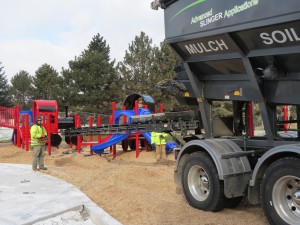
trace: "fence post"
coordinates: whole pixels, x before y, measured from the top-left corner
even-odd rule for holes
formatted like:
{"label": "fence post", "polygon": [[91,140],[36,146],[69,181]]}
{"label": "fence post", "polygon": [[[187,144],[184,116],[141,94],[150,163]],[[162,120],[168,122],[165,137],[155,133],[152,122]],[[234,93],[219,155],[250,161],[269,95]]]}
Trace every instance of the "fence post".
{"label": "fence post", "polygon": [[160,113],[163,113],[164,111],[164,106],[161,102],[160,107]]}
{"label": "fence post", "polygon": [[19,149],[21,146],[21,141],[20,126],[20,106],[16,106],[15,109],[15,126],[17,130],[17,145]]}
{"label": "fence post", "polygon": [[[98,116],[97,125],[100,126],[101,126],[102,120],[101,116],[99,114]],[[101,135],[98,135],[98,143],[101,143]]]}
{"label": "fence post", "polygon": [[[110,118],[107,120],[109,120],[109,124],[112,125],[113,123],[113,116],[112,115],[108,117]],[[112,153],[113,149],[112,150],[112,146],[110,146],[110,153]]]}
{"label": "fence post", "polygon": [[25,128],[26,130],[25,125],[25,114],[24,114],[21,116],[22,126],[20,129],[22,132],[22,139],[21,148],[24,149],[25,147],[26,137]]}
{"label": "fence post", "polygon": [[30,135],[30,131],[29,118],[29,114],[25,114],[25,128],[26,144],[26,151],[29,151]]}
{"label": "fence post", "polygon": [[[81,128],[81,124],[80,117],[78,114],[75,114],[75,128]],[[77,149],[78,154],[79,153],[81,152],[80,139],[81,139],[80,136],[77,136],[77,147],[76,145]]]}
{"label": "fence post", "polygon": [[[89,116],[89,127],[91,128],[93,125],[93,117],[91,116]],[[91,144],[90,146],[90,155],[92,156],[93,155],[92,146]],[[90,142],[94,141],[93,140],[93,135],[90,135]]]}

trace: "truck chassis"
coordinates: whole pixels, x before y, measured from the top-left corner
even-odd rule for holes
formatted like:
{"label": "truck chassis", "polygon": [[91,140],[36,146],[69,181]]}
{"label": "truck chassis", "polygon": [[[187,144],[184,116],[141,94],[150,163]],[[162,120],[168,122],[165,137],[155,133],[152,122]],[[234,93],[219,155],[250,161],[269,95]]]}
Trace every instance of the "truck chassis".
{"label": "truck chassis", "polygon": [[[191,206],[206,211],[219,211],[226,207],[235,208],[246,195],[251,204],[261,204],[270,224],[300,224],[300,73],[300,2],[295,0],[284,2],[276,2],[268,0],[248,0],[243,1],[235,0],[220,1],[212,0],[156,0],[150,4],[153,9],[164,9],[166,41],[178,55],[183,63],[178,66],[175,79],[186,87],[188,95],[176,97],[180,102],[198,107],[201,115],[199,133],[192,138],[186,139],[186,143],[178,153],[174,174],[175,182],[182,191]],[[224,108],[230,106],[230,115],[225,117],[217,113],[215,106],[218,102]],[[280,120],[280,111],[286,107],[293,110],[293,117]],[[258,135],[257,126],[253,122],[255,116],[260,117],[262,134]],[[287,127],[290,123],[296,124],[292,130]]]}

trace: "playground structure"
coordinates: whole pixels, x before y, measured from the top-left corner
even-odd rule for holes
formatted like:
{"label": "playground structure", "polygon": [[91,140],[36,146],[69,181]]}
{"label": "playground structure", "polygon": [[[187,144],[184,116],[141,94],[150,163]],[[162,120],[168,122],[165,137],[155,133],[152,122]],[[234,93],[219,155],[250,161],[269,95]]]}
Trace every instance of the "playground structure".
{"label": "playground structure", "polygon": [[43,121],[43,125],[47,132],[48,136],[48,140],[46,141],[48,148],[48,153],[51,154],[51,146],[58,147],[61,142],[61,138],[59,134],[58,128],[58,111],[57,102],[53,100],[35,100],[33,106],[33,111],[28,110],[24,111],[20,110],[20,106],[16,106],[12,108],[0,107],[0,126],[9,128],[13,129],[13,134],[12,141],[17,147],[25,149],[27,151],[29,150],[30,140],[30,128],[34,122],[34,118],[38,116],[42,116]]}
{"label": "playground structure", "polygon": [[[152,148],[151,143],[151,131],[155,131],[155,127],[144,129],[137,128],[132,118],[134,117],[143,118],[148,115],[155,115],[156,110],[153,99],[147,95],[135,94],[129,95],[126,99],[122,110],[117,110],[115,101],[112,104],[112,113],[108,118],[108,124],[102,124],[102,119],[98,115],[96,127],[93,123],[94,119],[89,116],[89,123],[88,127],[82,127],[80,116],[75,114],[75,124],[74,128],[65,129],[62,132],[68,140],[67,143],[71,142],[71,144],[77,145],[77,151],[81,152],[81,146],[90,146],[90,154],[103,154],[105,149],[109,147],[110,151],[113,155],[113,158],[116,158],[116,144],[121,142],[123,151],[127,151],[128,149],[135,150],[137,159],[139,157],[140,147],[144,147],[147,152],[149,148]],[[170,153],[177,145],[173,142],[167,142],[166,147],[166,154]],[[159,104],[159,113],[163,113],[163,104]],[[89,141],[84,141],[82,136],[89,137]],[[97,141],[93,141],[93,136],[97,136]],[[144,104],[138,101],[138,99],[142,99]],[[102,138],[103,134],[106,138]],[[167,127],[169,131],[171,130]]]}
{"label": "playground structure", "polygon": [[[77,151],[80,152],[82,146],[90,146],[90,155],[97,154],[102,154],[106,148],[110,147],[110,153],[112,153],[114,159],[116,156],[116,144],[122,141],[122,147],[123,151],[127,151],[130,146],[130,150],[136,150],[136,157],[139,157],[140,147],[144,146],[146,151],[148,151],[149,144],[151,144],[151,134],[147,133],[136,132],[123,134],[115,134],[115,131],[109,129],[104,132],[98,132],[96,135],[91,132],[90,131],[90,135],[85,135],[81,132],[85,129],[91,129],[96,126],[94,126],[93,121],[96,119],[92,117],[87,118],[89,122],[88,127],[82,127],[81,123],[81,119],[79,115],[75,113],[74,118],[74,127],[77,131],[70,136],[69,136],[64,132],[66,135],[66,143],[76,145]],[[131,122],[130,117],[136,115],[141,115],[150,114],[150,110],[148,110],[149,105],[146,101],[151,102],[152,112],[156,111],[154,105],[154,100],[150,96],[135,94],[131,94],[133,95],[128,96],[124,103],[123,110],[116,110],[116,103],[112,101],[112,114],[108,118],[108,125],[112,126],[117,127],[121,124],[130,124]],[[97,116],[97,123],[96,127],[102,127],[102,120],[101,116]],[[139,103],[137,99],[142,97],[147,99],[147,101],[144,100],[145,104],[139,107]],[[89,136],[89,140],[84,142],[83,136]],[[163,104],[161,104],[159,108],[160,112],[163,112]],[[93,136],[97,136],[97,140],[95,141]],[[130,109],[126,109],[126,104],[127,106]],[[103,134],[105,137],[103,138]]]}
{"label": "playground structure", "polygon": [[[139,157],[140,147],[145,147],[146,152],[151,145],[151,133],[147,132],[131,131],[124,134],[120,134],[113,129],[105,132],[98,132],[95,134],[84,135],[81,131],[87,128],[91,129],[102,126],[102,119],[99,114],[96,118],[88,117],[88,127],[82,127],[81,117],[76,113],[69,117],[67,106],[65,117],[58,117],[58,106],[56,100],[35,100],[33,104],[33,110],[22,111],[19,106],[11,108],[0,107],[0,126],[13,129],[13,135],[12,139],[15,145],[28,151],[30,144],[30,128],[37,116],[41,116],[43,121],[42,123],[47,131],[48,139],[46,142],[49,156],[53,145],[58,148],[62,140],[61,135],[61,131],[72,129],[76,129],[76,134],[69,135],[65,135],[65,142],[71,146],[75,145],[78,152],[80,153],[83,146],[90,146],[90,155],[97,154],[102,154],[106,148],[110,147],[110,153],[112,153],[114,158],[116,157],[116,144],[122,142],[122,150],[127,152],[128,148],[136,151],[136,157]],[[150,96],[134,93],[126,98],[122,110],[117,110],[115,101],[112,104],[112,113],[108,117],[108,125],[115,127],[132,124],[131,117],[141,115],[148,115],[156,111],[154,101]],[[159,113],[163,113],[163,104],[159,105]],[[172,143],[168,143],[168,146],[172,146]],[[170,148],[166,151],[170,152]]]}
{"label": "playground structure", "polygon": [[9,128],[13,130],[12,135],[12,141],[17,147],[25,149],[26,149],[27,152],[29,150],[30,134],[30,127],[32,123],[32,111],[21,111],[19,106],[16,106],[12,108],[1,107],[0,105],[0,127],[4,127]]}
{"label": "playground structure", "polygon": [[21,147],[21,141],[20,130],[18,133],[14,131],[21,129],[20,128],[20,107],[18,106],[16,106],[12,108],[8,108],[0,106],[0,126],[12,129],[14,129],[13,136],[13,141],[16,146]]}

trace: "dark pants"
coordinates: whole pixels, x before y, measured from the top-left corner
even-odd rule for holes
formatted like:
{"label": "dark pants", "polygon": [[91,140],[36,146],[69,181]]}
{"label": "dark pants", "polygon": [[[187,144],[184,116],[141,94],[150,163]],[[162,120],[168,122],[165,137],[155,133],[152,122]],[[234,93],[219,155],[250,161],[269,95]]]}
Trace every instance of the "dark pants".
{"label": "dark pants", "polygon": [[37,169],[37,164],[39,167],[40,168],[44,167],[44,154],[45,156],[44,149],[44,145],[40,146],[33,146],[33,158],[32,167],[33,169]]}

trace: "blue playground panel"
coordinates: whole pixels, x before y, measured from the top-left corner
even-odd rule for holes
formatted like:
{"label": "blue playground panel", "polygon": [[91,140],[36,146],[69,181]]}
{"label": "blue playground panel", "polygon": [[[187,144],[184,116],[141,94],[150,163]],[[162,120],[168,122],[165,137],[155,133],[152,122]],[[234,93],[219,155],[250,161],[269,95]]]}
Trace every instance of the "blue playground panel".
{"label": "blue playground panel", "polygon": [[[22,115],[27,114],[29,115],[29,125],[32,126],[33,124],[33,114],[32,110],[21,110],[20,113],[20,124],[22,121],[21,122]],[[13,131],[12,135],[11,142],[14,143],[14,135],[15,131]]]}
{"label": "blue playground panel", "polygon": [[32,110],[21,110],[20,113],[20,119],[21,117],[21,116],[25,114],[29,114],[29,123],[32,124],[33,122],[33,114]]}

